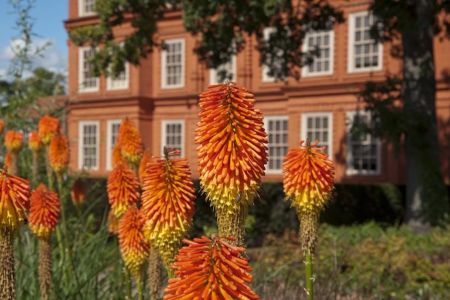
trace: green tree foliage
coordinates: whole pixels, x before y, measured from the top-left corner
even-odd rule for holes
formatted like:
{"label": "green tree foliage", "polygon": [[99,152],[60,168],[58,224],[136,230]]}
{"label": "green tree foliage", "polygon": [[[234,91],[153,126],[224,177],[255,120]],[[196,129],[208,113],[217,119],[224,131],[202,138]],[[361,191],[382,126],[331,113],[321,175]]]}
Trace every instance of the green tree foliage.
{"label": "green tree foliage", "polygon": [[30,76],[24,79],[15,78],[11,81],[5,80],[0,82],[0,98],[3,98],[4,103],[0,110],[1,115],[8,119],[23,118],[23,109],[33,107],[38,110],[36,100],[42,97],[48,96],[65,95],[65,76],[62,74],[53,72],[40,67],[34,70]]}
{"label": "green tree foliage", "polygon": [[[188,31],[201,37],[200,41],[195,50],[201,60],[211,67],[216,67],[229,61],[232,55],[237,53],[244,48],[246,41],[245,36],[255,35],[259,42],[258,47],[262,54],[262,60],[272,67],[269,74],[283,79],[289,76],[300,77],[299,68],[314,56],[314,51],[305,55],[299,46],[308,30],[319,30],[331,27],[334,23],[343,21],[342,13],[336,10],[326,0],[304,0],[295,5],[289,0],[273,0],[269,1],[259,0],[231,1],[221,0],[217,1],[199,0],[170,1],[160,0],[97,0],[96,7],[100,19],[97,24],[76,29],[69,32],[70,38],[78,45],[91,45],[95,47],[101,45],[92,61],[95,66],[95,73],[109,73],[117,74],[123,69],[124,61],[136,64],[156,47],[164,47],[156,39],[157,22],[165,13],[182,8],[185,27]],[[113,27],[130,20],[134,32],[121,41],[115,39]],[[270,26],[276,29],[267,42],[263,37],[263,29]]]}
{"label": "green tree foliage", "polygon": [[65,93],[65,76],[42,68],[35,68],[34,63],[37,57],[41,57],[49,45],[49,42],[39,47],[34,43],[34,39],[37,35],[33,32],[33,19],[31,16],[31,12],[34,6],[35,0],[10,0],[10,4],[16,17],[15,26],[17,30],[17,35],[14,39],[11,48],[14,55],[9,65],[8,76],[4,79],[0,80],[0,114],[1,118],[5,119],[8,127],[28,130],[34,122],[30,117],[31,112],[40,112],[40,107],[36,102],[39,98],[47,96],[62,95]]}

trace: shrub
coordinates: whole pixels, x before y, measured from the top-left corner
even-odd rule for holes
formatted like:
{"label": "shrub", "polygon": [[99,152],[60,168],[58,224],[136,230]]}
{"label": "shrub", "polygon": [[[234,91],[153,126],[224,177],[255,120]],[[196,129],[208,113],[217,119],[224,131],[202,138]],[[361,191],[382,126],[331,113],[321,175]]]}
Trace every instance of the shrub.
{"label": "shrub", "polygon": [[[425,234],[417,234],[404,227],[391,227],[384,229],[373,222],[364,225],[337,227],[326,225],[321,226],[318,253],[316,287],[317,299],[422,299],[450,299],[450,236],[447,229],[435,228]],[[265,299],[289,299],[302,294],[300,289],[303,285],[304,268],[300,249],[296,242],[296,232],[287,232],[283,239],[268,237],[263,247],[249,250],[249,254],[254,267],[254,289]]]}

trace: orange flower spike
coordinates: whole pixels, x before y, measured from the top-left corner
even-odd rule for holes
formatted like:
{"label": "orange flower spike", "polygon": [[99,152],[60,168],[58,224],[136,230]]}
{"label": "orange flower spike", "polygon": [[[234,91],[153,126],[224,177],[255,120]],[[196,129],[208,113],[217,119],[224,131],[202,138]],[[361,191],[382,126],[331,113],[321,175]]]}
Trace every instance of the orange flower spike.
{"label": "orange flower spike", "polygon": [[55,228],[58,222],[60,215],[60,204],[58,196],[55,192],[50,191],[44,184],[40,184],[31,194],[31,205],[29,217],[29,225],[32,232],[40,238],[47,239]]}
{"label": "orange flower spike", "polygon": [[6,149],[12,153],[16,153],[18,152],[22,149],[23,143],[23,135],[22,133],[17,131],[10,130],[6,132],[4,142]]}
{"label": "orange flower spike", "polygon": [[114,214],[112,210],[110,210],[108,214],[107,224],[108,228],[108,232],[113,235],[117,235],[118,234],[119,218],[117,218]]}
{"label": "orange flower spike", "polygon": [[143,153],[143,147],[141,138],[139,132],[137,128],[132,121],[127,118],[121,122],[119,130],[119,135],[118,140],[120,144],[122,156],[130,162],[135,165],[137,165]]}
{"label": "orange flower spike", "polygon": [[42,146],[42,144],[41,140],[37,131],[33,131],[29,134],[28,141],[28,145],[30,150],[35,152],[39,151]]}
{"label": "orange flower spike", "polygon": [[112,166],[113,168],[118,164],[122,162],[124,162],[124,160],[121,153],[121,148],[119,143],[118,143],[114,146],[112,154]]}
{"label": "orange flower spike", "polygon": [[136,207],[131,207],[123,216],[119,221],[118,234],[120,249],[122,257],[126,266],[135,279],[139,280],[143,265],[145,262],[149,254],[149,246],[144,237],[143,233],[143,229],[145,221],[141,212]]}
{"label": "orange flower spike", "polygon": [[39,121],[38,128],[38,133],[41,140],[44,145],[48,145],[51,141],[54,135],[55,135],[59,132],[60,126],[60,122],[57,118],[46,115],[46,116],[41,117]]}
{"label": "orange flower spike", "polygon": [[77,179],[73,184],[71,191],[71,198],[74,204],[76,205],[80,205],[84,203],[86,198],[86,188],[82,181],[83,180]]}
{"label": "orange flower spike", "polygon": [[49,160],[51,168],[57,173],[61,173],[68,167],[70,153],[68,139],[62,134],[55,134],[51,140],[49,147]]}
{"label": "orange flower spike", "polygon": [[247,205],[251,204],[255,195],[264,172],[265,165],[267,161],[267,137],[263,124],[263,117],[260,111],[255,108],[253,95],[245,89],[232,83],[209,86],[207,91],[200,95],[200,120],[197,127],[195,140],[198,145],[199,167],[201,184],[209,199],[218,210],[231,212],[238,204],[238,200]]}
{"label": "orange flower spike", "polygon": [[5,127],[5,123],[3,119],[0,119],[0,136],[3,132]]}
{"label": "orange flower spike", "polygon": [[187,299],[218,300],[241,299],[255,300],[260,298],[250,287],[252,276],[250,275],[251,269],[248,262],[242,255],[246,249],[232,246],[227,239],[221,238],[214,238],[211,240],[205,236],[201,238],[196,238],[192,241],[184,241],[187,245],[180,250],[173,265],[175,271],[176,277],[169,280],[168,286],[165,290],[164,300]]}
{"label": "orange flower spike", "polygon": [[191,172],[188,163],[186,159],[177,159],[169,157],[178,154],[175,152],[169,153],[166,151],[165,159],[156,159],[149,162],[146,166],[143,176],[142,210],[146,219],[145,234],[150,243],[157,247],[166,266],[169,267],[181,245],[182,238],[184,237],[192,223],[192,218],[195,207],[195,189],[191,177]]}
{"label": "orange flower spike", "polygon": [[136,175],[129,166],[124,163],[118,163],[108,176],[107,185],[108,198],[113,212],[116,217],[121,217],[124,212],[132,205],[136,204],[139,199],[139,183],[138,179]]}
{"label": "orange flower spike", "polygon": [[317,144],[310,145],[308,142],[306,146],[302,140],[299,147],[288,151],[283,164],[284,188],[285,193],[299,213],[316,213],[323,209],[330,198],[333,187],[335,170],[333,162],[328,159],[322,148],[318,147]]}
{"label": "orange flower spike", "polygon": [[8,175],[4,170],[0,170],[0,226],[13,230],[17,229],[25,219],[30,205],[30,190],[29,181],[16,176]]}
{"label": "orange flower spike", "polygon": [[145,175],[145,170],[148,163],[152,160],[152,156],[150,152],[151,151],[145,150],[144,153],[140,162],[139,169],[139,177],[142,184],[144,173]]}
{"label": "orange flower spike", "polygon": [[11,171],[13,158],[11,152],[7,152],[5,156],[4,163],[4,168],[6,168],[6,170],[10,173]]}

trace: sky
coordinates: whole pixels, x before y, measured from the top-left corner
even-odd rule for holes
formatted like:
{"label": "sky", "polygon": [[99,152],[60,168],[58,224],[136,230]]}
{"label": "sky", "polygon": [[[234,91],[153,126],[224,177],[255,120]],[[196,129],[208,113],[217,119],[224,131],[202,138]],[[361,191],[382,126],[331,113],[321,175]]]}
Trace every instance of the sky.
{"label": "sky", "polygon": [[[42,57],[36,59],[34,63],[34,67],[45,67],[51,70],[66,73],[67,69],[67,44],[66,46],[67,35],[65,31],[63,21],[67,18],[68,12],[68,0],[35,0],[35,4],[31,12],[34,24],[33,32],[38,35],[33,38],[35,44],[40,46],[50,41],[51,45],[46,50]],[[13,53],[11,50],[11,45],[17,44],[18,31],[15,27],[15,22],[17,18],[10,4],[10,0],[0,0],[0,80],[5,78]]]}

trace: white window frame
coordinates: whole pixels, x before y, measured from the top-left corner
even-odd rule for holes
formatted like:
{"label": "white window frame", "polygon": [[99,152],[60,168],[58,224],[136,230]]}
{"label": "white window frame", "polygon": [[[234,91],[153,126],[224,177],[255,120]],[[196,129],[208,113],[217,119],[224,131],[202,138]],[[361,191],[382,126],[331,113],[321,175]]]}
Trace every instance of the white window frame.
{"label": "white window frame", "polygon": [[[222,65],[215,69],[210,69],[209,74],[209,82],[210,84],[214,84],[223,83],[217,80],[218,74],[218,69],[224,68],[223,67],[223,65]],[[236,61],[237,59],[236,55],[232,55],[231,58],[231,71],[230,71],[232,76],[231,79],[231,81],[235,82],[237,78],[237,65]]]}
{"label": "white window frame", "polygon": [[84,73],[84,51],[92,49],[89,47],[81,47],[79,48],[78,59],[78,78],[79,92],[95,92],[99,91],[99,79],[100,78],[96,77],[96,86],[94,87],[84,87],[84,80],[85,82]]}
{"label": "white window frame", "polygon": [[378,45],[378,65],[374,67],[369,67],[355,68],[354,53],[354,46],[355,18],[357,17],[366,16],[372,12],[366,11],[362,11],[358,12],[349,14],[348,37],[348,50],[347,65],[347,69],[348,73],[358,73],[363,72],[378,71],[382,70],[383,66],[383,44],[379,42]]}
{"label": "white window frame", "polygon": [[360,115],[364,115],[369,116],[369,120],[371,121],[371,117],[370,113],[363,111],[351,111],[346,113],[346,128],[347,144],[346,171],[346,175],[350,176],[355,175],[381,175],[381,166],[382,162],[381,149],[382,147],[380,139],[372,136],[377,147],[376,155],[377,165],[377,169],[373,171],[367,170],[357,170],[351,167],[353,159],[353,154],[351,150],[352,143],[351,139],[351,135],[350,131],[352,127],[355,115],[359,114]]}
{"label": "white window frame", "polygon": [[[331,112],[307,112],[301,114],[301,140],[302,140],[306,141],[307,137],[307,129],[308,131],[307,121],[308,117],[327,117],[328,119],[328,142],[327,140],[328,145],[327,154],[330,159],[334,159],[333,150],[333,113]],[[319,146],[324,146],[320,144],[319,142]],[[313,142],[315,141],[310,141]]]}
{"label": "white window frame", "polygon": [[167,64],[167,50],[162,50],[161,55],[161,88],[165,89],[178,88],[183,88],[185,84],[185,66],[186,62],[185,47],[185,39],[183,38],[177,38],[175,39],[170,39],[164,40],[164,44],[168,44],[181,43],[181,56],[182,54],[181,63],[181,79],[179,84],[175,84],[169,85],[167,82],[166,70]]}
{"label": "white window frame", "polygon": [[[79,0],[78,3],[78,12],[80,17],[87,16],[91,16],[96,14],[96,12],[94,11],[90,12],[86,12],[85,9],[85,1],[87,0]],[[94,5],[95,3],[97,1],[94,1]]]}
{"label": "white window frame", "polygon": [[[264,127],[267,134],[268,136],[269,134],[269,121],[286,121],[288,122],[287,127],[288,125],[287,134],[288,134],[286,147],[287,147],[286,155],[289,150],[289,117],[285,115],[279,115],[275,116],[268,116],[264,117]],[[269,147],[268,150],[268,159],[267,163],[265,167],[266,174],[282,174],[282,167],[284,159],[284,157],[282,157],[280,168],[281,169],[269,169],[269,158],[270,160],[269,153]],[[268,142],[268,147],[270,146]]]}
{"label": "white window frame", "polygon": [[112,129],[114,125],[121,124],[121,120],[119,119],[115,119],[113,120],[108,120],[107,123],[107,135],[106,162],[106,168],[108,171],[112,170],[112,161],[113,147],[116,145],[112,145]]}
{"label": "white window frame", "polygon": [[[267,83],[271,83],[275,82],[275,77],[273,76],[268,75],[268,73],[270,69],[265,63],[262,63],[261,67],[262,71],[262,82]],[[268,41],[270,37],[270,35],[276,31],[276,28],[274,27],[265,27],[263,31],[263,39],[266,41]]]}
{"label": "white window frame", "polygon": [[167,125],[170,124],[177,124],[181,125],[181,150],[180,157],[184,157],[185,155],[185,121],[182,119],[169,119],[167,120],[162,120],[161,123],[161,145],[160,149],[161,153],[161,156],[164,156],[164,149],[166,140],[167,130]]}
{"label": "white window frame", "polygon": [[[97,171],[99,170],[100,158],[100,122],[98,121],[79,121],[78,147],[78,165],[80,170],[84,170]],[[97,135],[96,144],[96,165],[95,167],[87,168],[84,167],[83,140],[84,135],[82,134],[84,133],[83,128],[85,126],[90,126],[95,124],[96,128],[96,137]]]}
{"label": "white window frame", "polygon": [[[123,79],[112,78],[111,75],[107,77],[107,90],[113,90],[111,91],[118,90],[125,90],[129,88],[129,64],[127,63],[125,63],[124,69],[125,75],[125,79],[121,80]],[[120,82],[121,85],[116,86],[115,87],[113,83],[114,81]]]}
{"label": "white window frame", "polygon": [[[305,52],[309,50],[309,45],[308,40],[311,35],[316,34],[328,34],[329,36],[329,46],[330,50],[329,63],[329,70],[325,71],[315,72],[310,72],[308,69],[308,65],[303,66],[302,71],[302,76],[307,77],[311,77],[328,75],[332,75],[334,71],[334,42],[335,40],[334,35],[334,31],[332,28],[331,30],[327,30],[308,33],[305,36],[303,46],[303,51]],[[314,60],[318,57],[314,56]]]}

